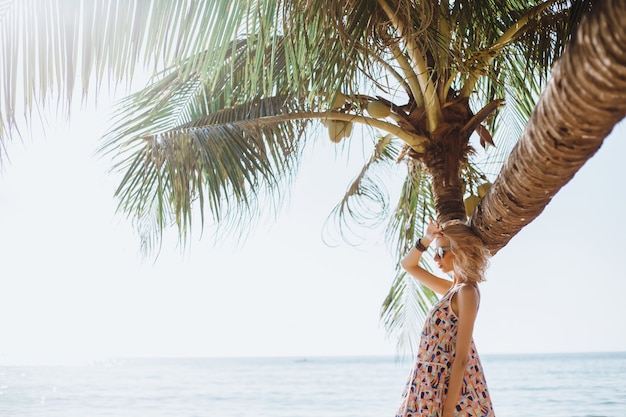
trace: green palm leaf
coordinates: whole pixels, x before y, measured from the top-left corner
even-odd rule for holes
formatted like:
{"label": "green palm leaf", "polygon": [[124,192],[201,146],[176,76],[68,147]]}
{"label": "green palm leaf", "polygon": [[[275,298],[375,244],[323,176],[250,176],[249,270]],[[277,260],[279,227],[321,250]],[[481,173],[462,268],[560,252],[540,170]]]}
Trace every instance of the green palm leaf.
{"label": "green palm leaf", "polygon": [[[2,3],[0,18],[1,28],[0,69],[6,81],[0,84],[0,93],[5,99],[0,111],[0,130],[3,138],[11,133],[20,122],[13,111],[18,103],[24,107],[27,116],[37,107],[46,107],[63,98],[57,109],[68,112],[70,103],[77,89],[85,96],[95,87],[96,94],[105,81],[112,87],[123,81],[128,81],[142,69],[164,70],[177,62],[184,61],[180,74],[201,72],[207,74],[220,70],[230,42],[240,33],[249,12],[256,11],[245,0],[197,2],[190,0],[172,2],[165,0],[153,0],[149,3],[136,0],[127,1],[113,0],[102,2],[74,0],[14,0]],[[215,51],[210,59],[197,53],[204,50]],[[256,20],[267,17],[252,13]]]}
{"label": "green palm leaf", "polygon": [[[420,334],[420,328],[429,309],[437,299],[435,293],[420,284],[412,277],[398,267],[390,290],[383,303],[381,313],[381,319],[388,332],[397,342],[399,351],[416,352]],[[423,235],[424,227],[430,217],[434,218],[435,213],[432,201],[432,193],[426,173],[421,166],[409,163],[409,167],[398,202],[387,229],[387,239],[398,255],[398,266],[401,257],[407,252],[418,237]],[[422,266],[430,270],[428,263],[424,257],[421,261]]]}
{"label": "green palm leaf", "polygon": [[359,173],[350,185],[344,196],[334,209],[331,215],[334,219],[337,228],[345,240],[351,240],[350,236],[360,238],[358,230],[375,228],[385,221],[388,216],[388,192],[382,179],[382,173],[396,165],[400,150],[390,134],[378,138],[371,155]]}
{"label": "green palm leaf", "polygon": [[138,218],[155,218],[158,232],[175,223],[184,236],[187,232],[194,212],[192,204],[197,201],[199,215],[204,219],[205,204],[214,222],[240,224],[239,218],[253,218],[257,208],[256,204],[260,196],[272,195],[278,198],[285,187],[284,180],[289,178],[293,173],[300,154],[299,140],[303,133],[305,124],[301,121],[286,123],[280,119],[274,122],[263,117],[290,109],[285,97],[274,97],[257,101],[215,113],[203,119],[203,124],[191,123],[166,132],[133,140],[122,155],[128,154],[115,167],[126,173],[116,193],[122,203],[120,208]]}

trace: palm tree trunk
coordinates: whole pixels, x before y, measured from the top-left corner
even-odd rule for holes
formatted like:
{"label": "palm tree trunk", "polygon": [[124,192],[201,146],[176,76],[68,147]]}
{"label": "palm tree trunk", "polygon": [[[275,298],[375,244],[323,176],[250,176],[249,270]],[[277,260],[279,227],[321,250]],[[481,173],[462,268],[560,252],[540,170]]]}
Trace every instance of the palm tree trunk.
{"label": "palm tree trunk", "polygon": [[576,36],[553,69],[550,82],[541,96],[528,124],[490,191],[480,204],[471,220],[472,228],[483,240],[493,254],[506,245],[511,238],[540,214],[558,190],[566,184],[582,166],[598,149],[616,124],[626,116],[626,8],[626,0],[605,0],[594,3],[594,9],[580,24]]}
{"label": "palm tree trunk", "polygon": [[[438,215],[437,219],[441,224],[454,219],[461,219],[465,218],[465,211],[463,201],[462,185],[457,168],[456,176],[450,177],[449,172],[446,168],[444,156],[439,158],[431,158],[431,160],[436,162],[429,164],[429,171],[431,175],[432,186],[435,210]],[[458,161],[453,162],[458,166]]]}

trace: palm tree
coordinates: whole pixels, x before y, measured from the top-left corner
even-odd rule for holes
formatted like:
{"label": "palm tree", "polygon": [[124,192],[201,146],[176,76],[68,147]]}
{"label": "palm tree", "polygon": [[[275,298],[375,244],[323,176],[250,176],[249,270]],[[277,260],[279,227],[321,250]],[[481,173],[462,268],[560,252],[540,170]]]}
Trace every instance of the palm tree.
{"label": "palm tree", "polygon": [[[114,84],[135,73],[136,64],[149,66],[155,75],[146,88],[123,99],[101,150],[115,154],[116,168],[125,174],[117,192],[121,209],[136,220],[147,248],[158,247],[162,230],[175,224],[184,239],[195,217],[204,225],[206,214],[217,224],[235,230],[258,215],[263,197],[284,195],[307,141],[317,138],[315,127],[324,126],[333,142],[345,144],[359,125],[363,139],[371,138],[371,156],[334,212],[343,228],[388,219],[388,238],[402,254],[421,232],[428,215],[443,221],[469,217],[473,228],[494,254],[540,213],[552,197],[594,153],[615,124],[625,116],[624,84],[626,0],[573,0],[447,1],[376,0],[208,1],[63,2],[33,0],[0,2],[0,19],[3,23],[2,94],[5,99],[0,111],[0,136],[10,138],[20,125],[15,110],[25,104],[27,113],[48,103],[55,88],[69,101],[80,80],[85,93],[109,77]],[[435,297],[398,271],[381,313],[388,329],[410,343],[414,325]],[[380,167],[398,166],[406,166],[406,177],[395,209],[390,211],[384,185],[375,174]],[[495,145],[481,162],[474,155],[475,147]],[[490,168],[505,163],[489,192]]]}

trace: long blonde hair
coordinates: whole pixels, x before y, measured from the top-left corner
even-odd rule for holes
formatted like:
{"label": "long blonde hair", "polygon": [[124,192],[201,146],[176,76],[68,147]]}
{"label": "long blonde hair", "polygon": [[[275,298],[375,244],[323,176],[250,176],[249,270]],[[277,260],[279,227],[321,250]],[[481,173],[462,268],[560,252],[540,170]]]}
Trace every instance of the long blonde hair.
{"label": "long blonde hair", "polygon": [[459,282],[479,283],[485,280],[485,272],[488,265],[490,254],[480,238],[464,223],[457,220],[452,220],[443,225],[443,236],[449,239],[454,255],[453,265],[454,269],[455,279]]}

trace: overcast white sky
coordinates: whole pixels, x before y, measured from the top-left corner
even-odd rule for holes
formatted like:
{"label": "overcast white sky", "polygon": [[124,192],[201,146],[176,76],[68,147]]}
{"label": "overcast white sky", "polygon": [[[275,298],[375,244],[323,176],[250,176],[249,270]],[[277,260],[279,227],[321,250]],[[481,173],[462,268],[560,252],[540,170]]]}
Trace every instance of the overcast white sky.
{"label": "overcast white sky", "polygon": [[[379,310],[393,277],[394,260],[378,234],[372,233],[366,246],[357,249],[342,242],[338,247],[326,247],[321,238],[324,221],[361,166],[357,157],[348,165],[343,158],[335,159],[333,145],[323,137],[310,148],[293,193],[276,222],[261,223],[243,244],[228,242],[216,248],[210,238],[194,242],[183,256],[171,238],[155,264],[140,259],[137,239],[128,222],[115,212],[114,191],[117,179],[107,173],[110,162],[93,157],[107,116],[106,107],[99,111],[75,112],[70,126],[55,122],[43,139],[41,132],[8,146],[10,160],[0,178],[0,363],[67,361],[120,356],[263,356],[362,355],[395,354],[394,342],[386,339],[379,321]],[[626,150],[625,129],[620,125],[598,153],[553,200],[540,217],[526,228],[491,261],[475,333],[478,349],[484,353],[626,351],[626,335],[621,307],[626,288],[623,268],[626,206],[621,168]]]}

